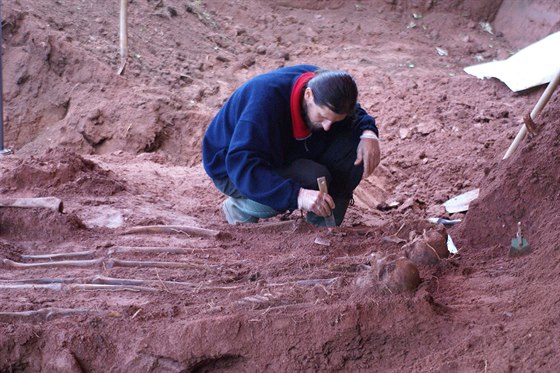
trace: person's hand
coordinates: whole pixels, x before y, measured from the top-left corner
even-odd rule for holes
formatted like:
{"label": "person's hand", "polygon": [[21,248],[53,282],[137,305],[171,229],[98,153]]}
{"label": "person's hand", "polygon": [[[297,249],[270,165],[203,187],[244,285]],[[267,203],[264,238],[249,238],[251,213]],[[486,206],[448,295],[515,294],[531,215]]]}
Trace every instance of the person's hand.
{"label": "person's hand", "polygon": [[298,208],[313,212],[314,213],[319,216],[325,217],[331,215],[331,211],[335,206],[334,200],[332,198],[329,194],[318,191],[301,188],[298,195]]}
{"label": "person's hand", "polygon": [[362,178],[364,179],[371,175],[380,162],[380,152],[379,141],[375,135],[374,131],[366,130],[361,137],[357,150],[357,158],[354,164],[357,165],[361,164],[363,161],[363,166],[364,170]]}

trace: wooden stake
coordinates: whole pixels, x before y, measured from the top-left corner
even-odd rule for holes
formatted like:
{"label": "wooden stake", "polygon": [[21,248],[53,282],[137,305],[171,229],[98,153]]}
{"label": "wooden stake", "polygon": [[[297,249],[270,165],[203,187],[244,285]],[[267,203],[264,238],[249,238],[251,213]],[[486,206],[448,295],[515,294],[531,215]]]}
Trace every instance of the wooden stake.
{"label": "wooden stake", "polygon": [[[559,84],[560,82],[560,69],[557,74],[554,78],[548,85],[534,108],[530,114],[530,119],[534,121],[549,100],[552,94]],[[512,143],[504,155],[503,160],[507,159],[514,152],[525,136],[527,132],[527,127],[525,122],[520,129],[517,135]]]}
{"label": "wooden stake", "polygon": [[120,3],[120,53],[121,61],[118,71],[117,69],[117,74],[120,75],[123,73],[127,62],[128,50],[128,39],[127,14],[128,0],[121,0]]}

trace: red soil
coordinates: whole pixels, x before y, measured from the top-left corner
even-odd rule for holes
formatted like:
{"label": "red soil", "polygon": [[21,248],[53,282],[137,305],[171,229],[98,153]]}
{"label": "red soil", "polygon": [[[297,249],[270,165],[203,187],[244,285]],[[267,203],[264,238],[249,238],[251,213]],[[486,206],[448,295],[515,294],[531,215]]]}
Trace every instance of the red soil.
{"label": "red soil", "polygon": [[[521,125],[521,118],[533,108],[545,87],[514,94],[498,80],[478,80],[461,69],[480,60],[500,59],[559,28],[560,10],[554,0],[536,0],[523,2],[486,0],[445,2],[405,0],[323,1],[129,1],[130,58],[124,74],[118,77],[118,7],[116,1],[20,0],[3,5],[4,139],[15,154],[0,158],[0,197],[58,197],[64,201],[65,213],[42,209],[0,208],[0,258],[0,340],[0,372],[52,372],[367,371],[558,371],[560,367],[558,331],[559,273],[560,96],[556,92],[537,121],[542,125],[540,135],[526,139],[510,159],[500,160]],[[248,78],[276,67],[305,62],[350,71],[360,84],[360,103],[378,119],[382,140],[382,161],[376,172],[359,186],[343,226],[330,232],[307,225],[298,212],[250,226],[227,226],[220,208],[223,199],[201,168],[200,142],[206,126],[228,95]],[[411,244],[433,228],[427,217],[459,218],[464,221],[448,230],[460,253],[418,267],[421,282],[415,291],[404,291],[387,280]],[[67,260],[101,260],[84,267],[11,267],[11,261],[29,263],[59,261],[29,258],[25,255],[90,252]],[[219,232],[216,236],[172,232],[126,234],[131,227],[164,224],[196,227]],[[447,214],[441,203],[475,187],[482,191],[467,213]],[[520,220],[532,252],[515,258],[508,253]],[[83,288],[103,281],[101,277],[142,280],[117,289]],[[146,268],[121,261],[167,262],[164,266]],[[493,22],[494,34],[483,31],[478,21]],[[518,26],[531,23],[530,30],[520,35]],[[36,284],[35,288],[13,288],[17,284]]]}

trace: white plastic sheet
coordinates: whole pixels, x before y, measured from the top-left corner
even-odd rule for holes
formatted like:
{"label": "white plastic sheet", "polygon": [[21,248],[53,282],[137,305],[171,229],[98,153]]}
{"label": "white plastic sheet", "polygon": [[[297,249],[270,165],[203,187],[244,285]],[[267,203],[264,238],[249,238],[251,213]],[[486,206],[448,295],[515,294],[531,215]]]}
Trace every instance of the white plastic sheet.
{"label": "white plastic sheet", "polygon": [[536,86],[548,83],[554,78],[560,69],[560,32],[556,32],[525,48],[505,60],[485,63],[466,67],[464,71],[481,79],[488,78],[497,78],[506,84],[512,91],[516,92]]}

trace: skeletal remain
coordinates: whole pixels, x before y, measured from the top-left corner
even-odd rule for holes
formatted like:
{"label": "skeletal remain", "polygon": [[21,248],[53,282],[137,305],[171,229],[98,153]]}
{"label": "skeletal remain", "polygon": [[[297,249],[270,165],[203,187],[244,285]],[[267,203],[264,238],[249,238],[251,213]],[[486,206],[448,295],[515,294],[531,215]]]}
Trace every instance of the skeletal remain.
{"label": "skeletal remain", "polygon": [[134,247],[116,246],[108,249],[108,255],[111,255],[121,253],[137,253],[141,254],[152,253],[161,253],[184,254],[192,254],[195,252],[199,252],[218,251],[216,250],[224,251],[218,248],[213,249],[195,248],[183,248],[161,247]]}
{"label": "skeletal remain", "polygon": [[216,265],[200,265],[183,262],[169,262],[147,261],[132,261],[126,260],[110,259],[106,264],[107,268],[120,267],[130,267],[153,268],[183,268],[198,269],[212,267],[216,267]]}
{"label": "skeletal remain", "polygon": [[79,314],[93,313],[98,311],[87,309],[78,309],[56,308],[42,308],[42,309],[26,311],[6,312],[0,312],[0,319],[9,318],[29,318],[38,317],[47,320],[53,317],[58,316],[69,316]]}
{"label": "skeletal remain", "polygon": [[99,284],[123,285],[144,285],[148,282],[146,280],[117,278],[114,278],[102,276],[99,275],[94,277],[91,281],[92,283]]}
{"label": "skeletal remain", "polygon": [[17,262],[7,259],[3,259],[3,263],[7,266],[13,268],[50,268],[73,267],[82,267],[101,266],[103,259],[82,260],[78,260],[56,261],[47,262],[25,263]]}
{"label": "skeletal remain", "polygon": [[326,286],[334,284],[340,278],[336,277],[335,278],[321,279],[311,279],[301,280],[295,281],[295,285],[302,286],[309,286],[322,285]]}
{"label": "skeletal remain", "polygon": [[39,197],[37,198],[0,198],[0,207],[9,207],[32,208],[45,208],[54,210],[63,213],[63,202],[59,199],[55,197]]}
{"label": "skeletal remain", "polygon": [[340,277],[333,277],[335,278],[319,279],[307,279],[299,280],[291,282],[279,283],[274,283],[266,284],[266,286],[270,287],[293,286],[313,286],[317,285],[328,286],[334,284]]}
{"label": "skeletal remain", "polygon": [[18,283],[14,284],[0,284],[0,289],[42,289],[57,290],[61,290],[62,288],[62,284],[60,283],[44,284],[37,284],[21,283]]}
{"label": "skeletal remain", "polygon": [[61,290],[100,290],[123,291],[149,291],[154,292],[160,290],[156,288],[143,286],[123,284],[86,284],[74,283],[66,284],[58,283],[44,284],[22,283],[2,283],[0,286],[0,290],[9,289],[15,290],[22,289],[44,289],[60,291]]}
{"label": "skeletal remain", "polygon": [[115,278],[107,277],[98,275],[94,277],[90,282],[100,284],[125,285],[154,285],[160,283],[175,285],[180,285],[192,287],[198,287],[199,284],[188,282],[165,281],[161,280],[147,280],[137,279]]}
{"label": "skeletal remain", "polygon": [[196,292],[218,290],[232,290],[244,287],[235,285],[231,286],[204,286],[200,283],[175,281],[152,280],[117,278],[107,277],[99,275],[90,278],[45,278],[8,280],[0,279],[0,289],[26,289],[41,288],[55,290],[60,290],[65,288],[63,284],[77,284],[83,286],[65,287],[69,289],[82,290],[99,290],[105,289],[100,287],[96,288],[92,286],[88,287],[82,285],[117,285],[122,287],[112,289],[107,287],[108,290],[127,290],[127,288],[139,290],[146,290],[141,287],[152,287],[162,284],[174,286],[181,286],[193,288]]}
{"label": "skeletal remain", "polygon": [[265,296],[256,294],[256,295],[244,297],[237,302],[244,304],[242,303],[250,303],[261,304],[266,303],[270,301],[270,297]]}
{"label": "skeletal remain", "polygon": [[203,286],[199,283],[185,282],[175,281],[153,280],[123,279],[125,278],[114,278],[102,276],[95,276],[92,281],[94,283],[108,284],[121,285],[153,285],[163,284],[168,285],[174,285],[191,287],[198,292],[202,291],[223,290],[231,290],[238,289],[244,286]]}
{"label": "skeletal remain", "polygon": [[270,222],[263,222],[256,225],[241,226],[237,229],[243,230],[247,230],[263,232],[272,231],[278,232],[285,231],[290,231],[297,227],[293,220],[286,220],[288,221]]}
{"label": "skeletal remain", "polygon": [[161,290],[156,288],[143,286],[134,285],[104,284],[69,284],[65,285],[68,289],[75,290],[105,290],[136,291],[143,291],[156,292]]}
{"label": "skeletal remain", "polygon": [[62,259],[76,257],[85,257],[94,255],[96,253],[93,251],[82,251],[78,252],[60,253],[41,254],[25,255],[21,255],[22,259],[34,260],[41,259]]}
{"label": "skeletal remain", "polygon": [[185,233],[191,235],[213,237],[219,236],[221,232],[219,231],[196,227],[190,226],[166,225],[154,225],[150,226],[139,226],[131,228],[123,234],[153,233]]}
{"label": "skeletal remain", "polygon": [[34,278],[36,279],[31,278],[28,278],[24,279],[17,279],[13,280],[9,279],[0,279],[0,283],[20,283],[41,284],[64,283],[73,283],[78,282],[78,279],[74,278]]}

